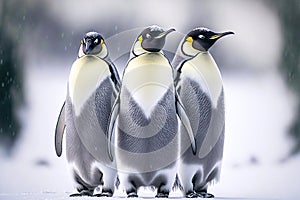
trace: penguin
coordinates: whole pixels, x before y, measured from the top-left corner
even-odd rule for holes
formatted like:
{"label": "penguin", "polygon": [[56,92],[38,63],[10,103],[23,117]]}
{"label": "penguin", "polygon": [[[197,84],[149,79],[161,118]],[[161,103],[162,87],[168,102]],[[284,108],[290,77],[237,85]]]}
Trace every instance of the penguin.
{"label": "penguin", "polygon": [[[108,153],[113,160],[115,156],[120,184],[126,192],[128,197],[138,197],[137,191],[141,187],[149,187],[157,190],[156,197],[167,197],[174,184],[177,170],[178,150],[178,120],[180,119],[187,129],[191,139],[193,134],[186,114],[183,107],[177,97],[175,91],[173,69],[169,61],[164,55],[162,50],[164,46],[167,35],[176,29],[165,30],[155,24],[146,28],[139,34],[132,47],[130,58],[123,73],[122,84],[119,95],[115,102],[111,115],[109,131],[109,140],[111,148]],[[190,143],[194,145],[195,141]]]}
{"label": "penguin", "polygon": [[207,189],[210,184],[218,181],[220,173],[223,153],[225,122],[225,113],[223,84],[221,75],[217,65],[210,53],[208,51],[211,46],[219,39],[230,34],[235,34],[232,32],[216,33],[206,28],[196,28],[188,33],[181,42],[179,46],[172,62],[172,66],[176,69],[177,73],[175,80],[175,86],[186,112],[192,127],[196,143],[197,151],[195,155],[189,145],[189,139],[186,137],[184,128],[181,131],[180,138],[180,160],[178,177],[186,197],[193,198],[197,197],[210,198],[215,197],[211,194],[207,193]]}
{"label": "penguin", "polygon": [[117,70],[108,57],[108,49],[102,36],[96,32],[87,32],[81,41],[78,56],[71,68],[68,83],[66,100],[59,115],[55,132],[55,148],[57,156],[60,157],[62,153],[62,141],[65,128],[66,130],[66,156],[75,182],[75,186],[78,192],[69,196],[92,196],[96,187],[102,185],[102,193],[96,196],[113,196],[114,188],[117,179],[117,175],[115,163],[111,162],[107,150],[107,131],[111,110],[121,84]]}

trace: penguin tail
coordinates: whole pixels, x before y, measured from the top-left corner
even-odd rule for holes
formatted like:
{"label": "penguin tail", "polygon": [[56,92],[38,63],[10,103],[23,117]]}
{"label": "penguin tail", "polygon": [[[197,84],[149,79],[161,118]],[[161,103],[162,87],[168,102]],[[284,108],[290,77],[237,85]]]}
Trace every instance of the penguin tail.
{"label": "penguin tail", "polygon": [[117,176],[115,183],[116,190],[117,189],[119,189],[120,183],[119,177]]}
{"label": "penguin tail", "polygon": [[178,189],[182,191],[183,191],[183,188],[178,176],[178,174],[176,174],[176,176],[174,184],[172,188],[173,192],[174,190],[178,190]]}

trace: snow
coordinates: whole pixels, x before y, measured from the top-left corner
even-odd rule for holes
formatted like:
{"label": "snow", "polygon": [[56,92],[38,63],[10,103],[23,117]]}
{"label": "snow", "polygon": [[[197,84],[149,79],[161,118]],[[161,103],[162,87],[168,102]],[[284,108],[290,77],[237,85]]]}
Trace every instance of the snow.
{"label": "snow", "polygon": [[[61,200],[68,199],[75,200],[79,199],[82,200],[105,199],[105,200],[112,199],[112,198],[105,197],[99,198],[101,197],[67,197],[66,194],[48,193],[33,193],[35,194],[29,193],[23,193],[18,195],[4,194],[0,194],[0,199],[19,200],[29,200],[33,199],[38,200]],[[228,198],[213,198],[216,200],[231,200]],[[167,199],[174,200],[179,199],[178,197],[170,197]],[[234,198],[234,200],[247,200],[247,198]],[[134,198],[134,200],[151,199],[147,197],[148,198]],[[122,199],[124,200],[126,198],[120,197],[113,197],[113,199]],[[183,200],[189,200],[191,199],[185,198],[179,198]],[[253,198],[251,198],[251,200],[256,200]],[[265,199],[263,200],[267,200],[269,199]]]}

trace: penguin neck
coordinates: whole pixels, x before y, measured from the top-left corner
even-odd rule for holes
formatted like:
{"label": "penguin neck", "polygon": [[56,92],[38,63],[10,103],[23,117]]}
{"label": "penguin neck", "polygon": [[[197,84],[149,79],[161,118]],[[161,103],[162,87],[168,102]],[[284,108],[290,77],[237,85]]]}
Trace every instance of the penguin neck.
{"label": "penguin neck", "polygon": [[96,56],[102,59],[104,59],[108,57],[108,52],[107,48],[105,44],[103,44],[102,47],[102,49]]}
{"label": "penguin neck", "polygon": [[203,90],[211,99],[214,107],[216,107],[223,88],[222,77],[221,79],[221,74],[216,63],[213,58],[209,52],[200,52],[195,56],[191,59],[185,62],[183,67],[182,70],[183,75],[193,80],[198,82],[201,86]]}
{"label": "penguin neck", "polygon": [[183,53],[185,55],[192,58],[193,56],[194,58],[197,54],[202,53],[207,53],[207,51],[203,51],[196,49],[190,44],[189,43],[184,41],[182,45],[181,44],[182,49],[181,50]]}
{"label": "penguin neck", "polygon": [[69,79],[69,93],[72,104],[73,104],[76,116],[79,115],[85,103],[93,94],[102,81],[103,80],[110,75],[109,67],[107,63],[103,60],[95,56],[90,55],[86,55],[77,59],[73,64],[70,72]]}
{"label": "penguin neck", "polygon": [[83,45],[81,43],[81,45],[78,52],[78,58],[80,58],[84,56],[94,56],[98,57],[102,59],[106,59],[108,56],[108,52],[107,48],[105,44],[103,45],[102,46],[102,50],[97,54],[88,54],[88,55],[84,53],[83,49]]}
{"label": "penguin neck", "polygon": [[[131,53],[134,54],[130,57],[132,58],[133,57],[137,57],[143,54],[148,53],[155,53],[153,52],[148,51],[143,48],[142,49],[141,43],[140,41],[136,41],[132,48],[132,49]],[[164,55],[162,50],[158,52],[154,52],[157,53],[162,53],[160,54]]]}

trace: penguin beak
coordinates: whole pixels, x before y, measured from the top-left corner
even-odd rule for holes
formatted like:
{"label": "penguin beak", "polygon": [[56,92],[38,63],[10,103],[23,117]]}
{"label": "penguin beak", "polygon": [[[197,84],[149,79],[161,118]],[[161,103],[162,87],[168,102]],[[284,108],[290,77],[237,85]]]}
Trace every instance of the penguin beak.
{"label": "penguin beak", "polygon": [[217,33],[209,38],[211,40],[217,40],[227,35],[234,34],[234,32],[229,31],[227,32],[221,33]]}
{"label": "penguin beak", "polygon": [[157,36],[156,35],[155,39],[159,39],[165,37],[170,33],[176,30],[173,28],[170,29],[161,33]]}
{"label": "penguin beak", "polygon": [[89,54],[90,50],[91,52],[91,47],[92,41],[90,40],[86,40],[84,53],[87,54]]}

